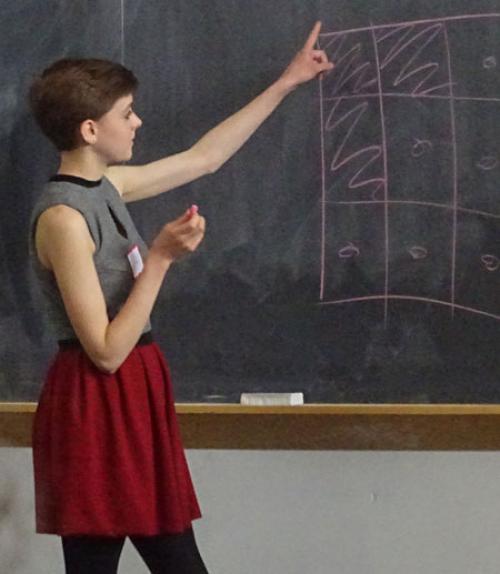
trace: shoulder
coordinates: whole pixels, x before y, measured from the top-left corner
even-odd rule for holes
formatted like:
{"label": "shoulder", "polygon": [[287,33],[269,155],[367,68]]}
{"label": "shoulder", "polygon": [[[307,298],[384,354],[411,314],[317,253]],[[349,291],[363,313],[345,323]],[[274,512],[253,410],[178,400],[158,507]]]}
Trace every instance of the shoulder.
{"label": "shoulder", "polygon": [[60,232],[77,232],[87,228],[86,221],[82,214],[76,209],[67,205],[61,204],[57,204],[48,208],[41,213],[38,220],[38,228]]}
{"label": "shoulder", "polygon": [[88,228],[86,220],[80,212],[73,208],[65,205],[55,205],[47,209],[40,215],[37,227],[36,238],[37,249],[40,257],[43,262],[52,259],[53,255],[72,252],[76,250],[95,251],[95,246]]}

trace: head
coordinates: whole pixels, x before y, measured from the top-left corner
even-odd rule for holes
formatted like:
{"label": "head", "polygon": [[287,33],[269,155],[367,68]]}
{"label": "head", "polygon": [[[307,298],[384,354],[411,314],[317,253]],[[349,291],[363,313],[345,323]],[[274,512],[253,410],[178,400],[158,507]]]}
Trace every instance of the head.
{"label": "head", "polygon": [[62,59],[51,65],[33,82],[30,92],[30,103],[36,120],[43,132],[61,152],[71,151],[88,145],[108,163],[130,160],[132,143],[135,132],[142,122],[135,114],[132,109],[133,96],[138,84],[137,80],[133,73],[118,63],[96,59]]}

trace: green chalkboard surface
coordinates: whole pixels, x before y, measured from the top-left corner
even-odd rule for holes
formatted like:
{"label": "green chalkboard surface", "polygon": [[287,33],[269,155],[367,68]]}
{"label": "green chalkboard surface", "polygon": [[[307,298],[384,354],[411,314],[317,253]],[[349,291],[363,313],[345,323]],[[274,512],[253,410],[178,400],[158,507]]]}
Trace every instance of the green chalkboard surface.
{"label": "green chalkboard surface", "polygon": [[178,402],[238,402],[241,392],[304,392],[306,402],[407,403],[499,403],[500,399],[500,0],[405,1],[221,0],[161,0],[30,1],[3,6],[0,22],[0,117],[0,269],[0,400],[35,400],[55,345],[41,312],[40,297],[29,268],[27,238],[29,214],[41,187],[57,167],[57,156],[35,127],[26,107],[26,91],[34,74],[61,56],[95,56],[119,60],[135,71],[141,83],[135,106],[144,123],[136,139],[134,163],[142,163],[188,148],[207,130],[246,103],[277,78],[318,18],[323,22],[320,44],[337,66],[330,74],[295,91],[237,155],[215,174],[151,200],[130,204],[131,213],[147,241],[167,222],[195,202],[207,220],[207,237],[198,251],[170,271],[152,317],[154,332],[170,361]]}

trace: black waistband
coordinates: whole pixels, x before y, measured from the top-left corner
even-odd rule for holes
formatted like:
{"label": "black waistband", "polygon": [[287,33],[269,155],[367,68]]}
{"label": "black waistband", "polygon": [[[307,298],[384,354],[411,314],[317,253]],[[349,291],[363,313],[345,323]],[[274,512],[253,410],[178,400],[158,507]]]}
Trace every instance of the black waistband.
{"label": "black waistband", "polygon": [[[62,349],[78,348],[82,348],[81,342],[77,339],[64,339],[58,341],[59,348]],[[154,339],[151,331],[147,331],[149,332],[143,333],[136,344],[136,346],[141,346],[146,345],[152,343]]]}

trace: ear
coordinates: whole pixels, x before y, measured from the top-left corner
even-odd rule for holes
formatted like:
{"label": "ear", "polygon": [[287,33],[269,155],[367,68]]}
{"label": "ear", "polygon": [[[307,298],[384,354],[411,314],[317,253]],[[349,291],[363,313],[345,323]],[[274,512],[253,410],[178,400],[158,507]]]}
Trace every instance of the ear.
{"label": "ear", "polygon": [[81,137],[84,142],[91,145],[97,142],[97,135],[98,129],[95,121],[91,120],[92,119],[87,119],[80,124],[79,132]]}

